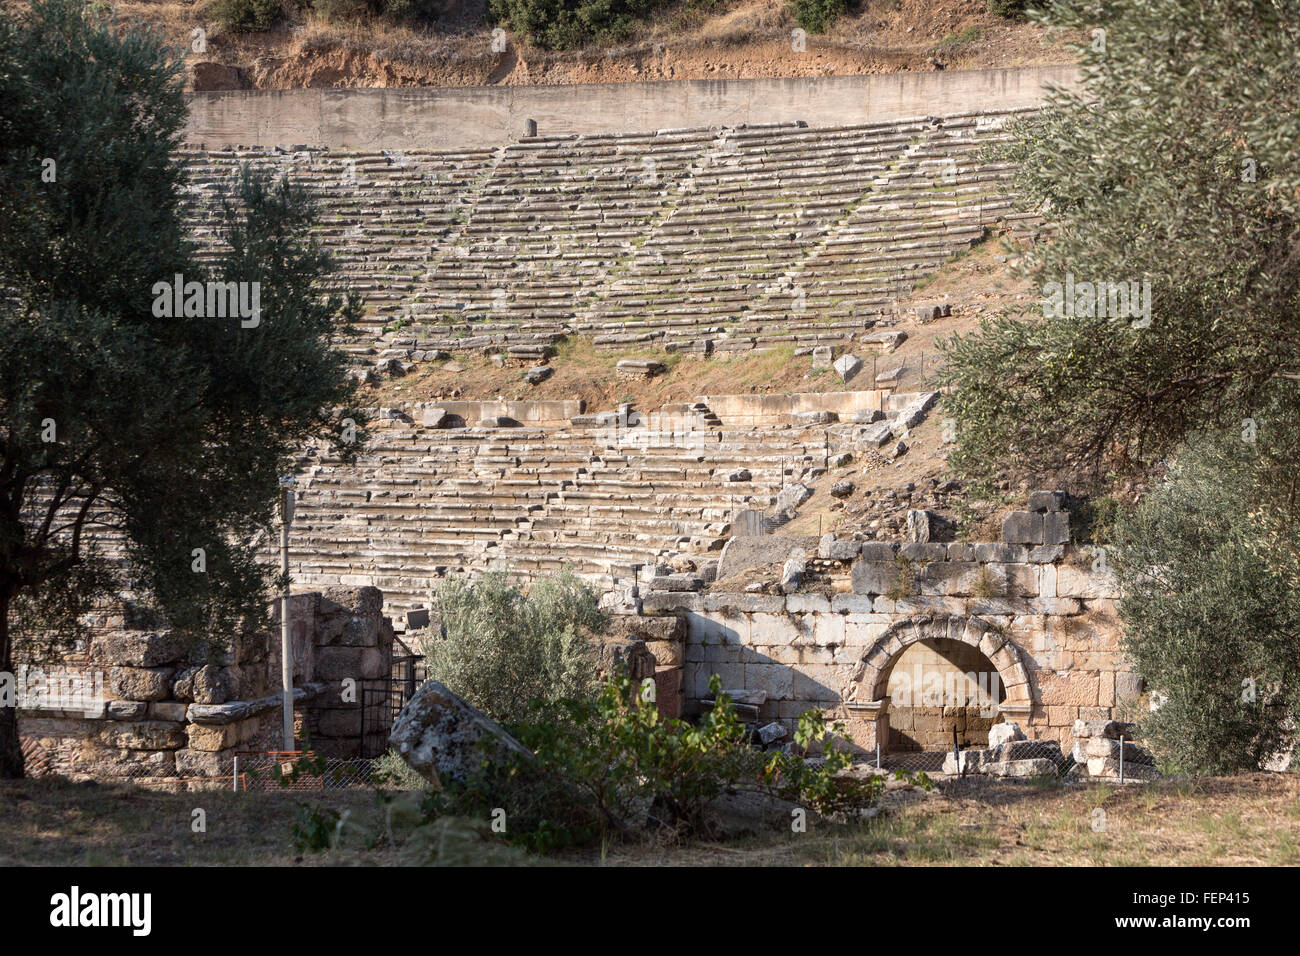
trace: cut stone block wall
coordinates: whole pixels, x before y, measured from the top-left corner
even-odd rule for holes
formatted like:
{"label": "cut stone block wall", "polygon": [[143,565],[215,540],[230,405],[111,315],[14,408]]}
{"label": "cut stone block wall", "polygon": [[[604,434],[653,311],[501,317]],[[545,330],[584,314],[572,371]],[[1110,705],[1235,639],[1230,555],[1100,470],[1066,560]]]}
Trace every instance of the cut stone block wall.
{"label": "cut stone block wall", "polygon": [[[1137,696],[1142,688],[1120,653],[1116,582],[1110,574],[1093,572],[1089,553],[1069,544],[1008,543],[861,543],[856,557],[828,564],[837,569],[824,593],[654,592],[643,601],[643,612],[677,615],[686,621],[685,700],[690,713],[707,697],[710,674],[720,674],[724,688],[763,692],[759,720],[780,720],[792,728],[800,713],[816,707],[846,721],[858,744],[874,749],[877,734],[888,747],[892,690],[898,690],[899,664],[912,646],[936,647],[941,640],[966,645],[958,662],[946,662],[942,670],[987,661],[997,672],[999,694],[985,707],[995,719],[1015,720],[1032,738],[1069,739],[1075,720],[1110,720],[1120,699]],[[972,738],[988,731],[982,720],[968,721],[965,702],[944,702],[937,714],[924,710],[898,716],[915,730],[920,719],[927,749],[942,737],[950,747],[953,726]],[[1004,539],[1027,536],[1014,521],[1004,531]],[[1032,514],[1068,524],[1068,515],[1060,511]]]}
{"label": "cut stone block wall", "polygon": [[[33,682],[20,698],[19,733],[35,742],[49,759],[49,769],[75,777],[171,778],[216,775],[229,769],[231,758],[238,752],[282,749],[282,706],[279,629],[238,639],[225,651],[208,655],[196,652],[169,628],[135,626],[120,615],[108,618],[84,650],[54,668],[29,663],[23,671],[26,676],[58,672],[65,685],[90,689],[76,700],[45,693]],[[349,682],[388,677],[392,668],[393,628],[382,614],[382,594],[373,587],[294,595],[291,599],[291,642],[296,738],[320,754],[352,757],[358,750],[360,726],[360,693]]]}

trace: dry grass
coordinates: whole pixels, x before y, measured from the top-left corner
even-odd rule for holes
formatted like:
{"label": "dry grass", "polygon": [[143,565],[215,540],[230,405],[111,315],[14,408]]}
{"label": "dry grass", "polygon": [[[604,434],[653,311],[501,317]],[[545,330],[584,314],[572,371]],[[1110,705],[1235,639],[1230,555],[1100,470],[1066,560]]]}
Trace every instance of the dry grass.
{"label": "dry grass", "polygon": [[[522,378],[530,363],[510,362],[498,369],[486,356],[457,354],[453,361],[465,371],[446,371],[446,362],[426,364],[404,378],[387,380],[368,394],[377,404],[452,398],[468,400],[585,400],[589,411],[610,410],[623,401],[634,401],[640,410],[653,410],[665,403],[689,401],[706,394],[771,393],[794,391],[834,391],[846,388],[832,369],[812,370],[810,356],[795,357],[793,347],[729,358],[699,359],[647,348],[612,351],[594,348],[589,338],[573,337],[557,346],[557,355],[548,361],[556,373],[540,386],[529,386]],[[618,361],[632,358],[657,360],[667,365],[667,373],[647,380],[620,375],[615,369]],[[869,388],[863,376],[847,387]]]}
{"label": "dry grass", "polygon": [[[543,862],[586,865],[866,865],[1022,865],[1243,866],[1300,864],[1300,775],[1257,774],[1197,781],[1161,781],[1153,784],[1068,786],[973,779],[945,782],[930,796],[898,794],[884,817],[864,825],[814,826],[805,834],[772,833],[728,842],[669,845],[648,841],[568,854]],[[400,859],[394,850],[351,847],[322,854],[301,854],[293,850],[290,831],[302,795],[214,792],[171,794],[122,785],[75,784],[56,779],[0,782],[0,865],[396,865]],[[329,791],[308,798],[352,813],[352,818],[378,831],[380,817],[372,793],[360,791]],[[193,834],[190,824],[196,807],[207,811],[207,833]],[[1094,830],[1097,808],[1105,812],[1105,830]]]}
{"label": "dry grass", "polygon": [[[27,865],[92,866],[147,865],[286,865],[296,862],[320,862],[320,857],[308,856],[300,860],[289,836],[299,800],[315,800],[317,795],[277,793],[234,793],[227,790],[173,793],[125,784],[72,783],[56,777],[21,781],[0,781],[0,866]],[[370,792],[360,790],[327,792],[322,801],[341,810],[370,811],[376,801]],[[387,862],[383,851],[339,853],[331,863]],[[206,833],[193,833],[194,810],[205,811]]]}
{"label": "dry grass", "polygon": [[[1000,782],[979,778],[942,784],[943,794],[898,808],[868,825],[810,828],[807,834],[787,834],[728,845],[698,844],[667,853],[655,847],[626,846],[610,851],[605,862],[615,865],[660,864],[766,866],[794,865],[823,866],[951,865],[998,866],[1244,866],[1300,864],[1300,775],[1257,774],[1192,782],[1162,781],[1146,785],[1037,786],[1027,782]],[[1097,807],[1105,812],[1105,831],[1092,828]]]}

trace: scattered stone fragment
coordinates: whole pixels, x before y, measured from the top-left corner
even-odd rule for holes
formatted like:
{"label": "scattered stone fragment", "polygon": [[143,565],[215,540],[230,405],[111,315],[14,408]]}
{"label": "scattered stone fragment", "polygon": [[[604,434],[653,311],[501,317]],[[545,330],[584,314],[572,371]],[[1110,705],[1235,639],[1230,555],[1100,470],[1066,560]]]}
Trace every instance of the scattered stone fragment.
{"label": "scattered stone fragment", "polygon": [[787,730],[781,723],[774,721],[758,729],[757,734],[762,744],[767,746],[781,740],[787,736]]}
{"label": "scattered stone fragment", "polygon": [[776,507],[778,511],[783,511],[797,508],[809,499],[814,492],[805,485],[797,482],[786,486],[782,489],[777,498]]}
{"label": "scattered stone fragment", "polygon": [[833,363],[833,367],[839,375],[842,381],[847,382],[855,376],[859,372],[862,367],[862,360],[851,354],[845,354],[838,359]]}
{"label": "scattered stone fragment", "polygon": [[667,369],[666,364],[654,360],[642,359],[625,359],[619,361],[616,366],[616,373],[631,377],[648,378],[665,373]]}
{"label": "scattered stone fragment", "polygon": [[1002,722],[994,725],[989,732],[989,748],[996,748],[1009,741],[1026,740],[1026,735],[1017,723],[1011,722]]}
{"label": "scattered stone fragment", "polygon": [[919,543],[926,543],[930,541],[934,524],[935,514],[929,510],[917,509],[907,510],[906,519],[906,530],[905,537],[908,542]]}
{"label": "scattered stone fragment", "polygon": [[804,574],[806,570],[806,555],[802,549],[796,549],[784,564],[780,584],[781,593],[788,594],[796,592],[802,584]]}

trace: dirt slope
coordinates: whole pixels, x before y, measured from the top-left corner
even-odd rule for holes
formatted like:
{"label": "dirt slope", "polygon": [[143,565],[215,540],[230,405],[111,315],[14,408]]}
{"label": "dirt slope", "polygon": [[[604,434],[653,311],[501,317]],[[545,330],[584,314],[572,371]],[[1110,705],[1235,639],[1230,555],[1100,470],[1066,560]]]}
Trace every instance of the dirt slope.
{"label": "dirt slope", "polygon": [[374,23],[333,24],[311,14],[261,35],[225,36],[207,13],[211,0],[125,0],[114,5],[119,17],[155,24],[176,44],[189,48],[194,28],[206,30],[206,51],[186,54],[193,89],[517,85],[750,77],[792,77],[1011,66],[1066,62],[1071,58],[1058,38],[1045,43],[1042,28],[988,14],[985,0],[871,0],[837,22],[827,34],[809,36],[803,53],[792,50],[791,33],[795,26],[782,0],[732,0],[710,15],[670,5],[619,47],[547,53],[510,37],[504,52],[492,51],[492,26],[478,13],[416,28]]}

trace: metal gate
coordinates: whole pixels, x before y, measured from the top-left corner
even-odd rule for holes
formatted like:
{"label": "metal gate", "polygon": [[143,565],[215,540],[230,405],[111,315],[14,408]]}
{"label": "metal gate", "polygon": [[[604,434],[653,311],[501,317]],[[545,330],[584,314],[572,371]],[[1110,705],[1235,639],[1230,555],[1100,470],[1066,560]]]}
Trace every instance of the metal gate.
{"label": "metal gate", "polygon": [[388,751],[388,739],[395,719],[426,678],[422,655],[412,655],[394,658],[392,676],[385,678],[364,679],[360,683],[361,724],[360,733],[360,758],[372,758],[381,756]]}

